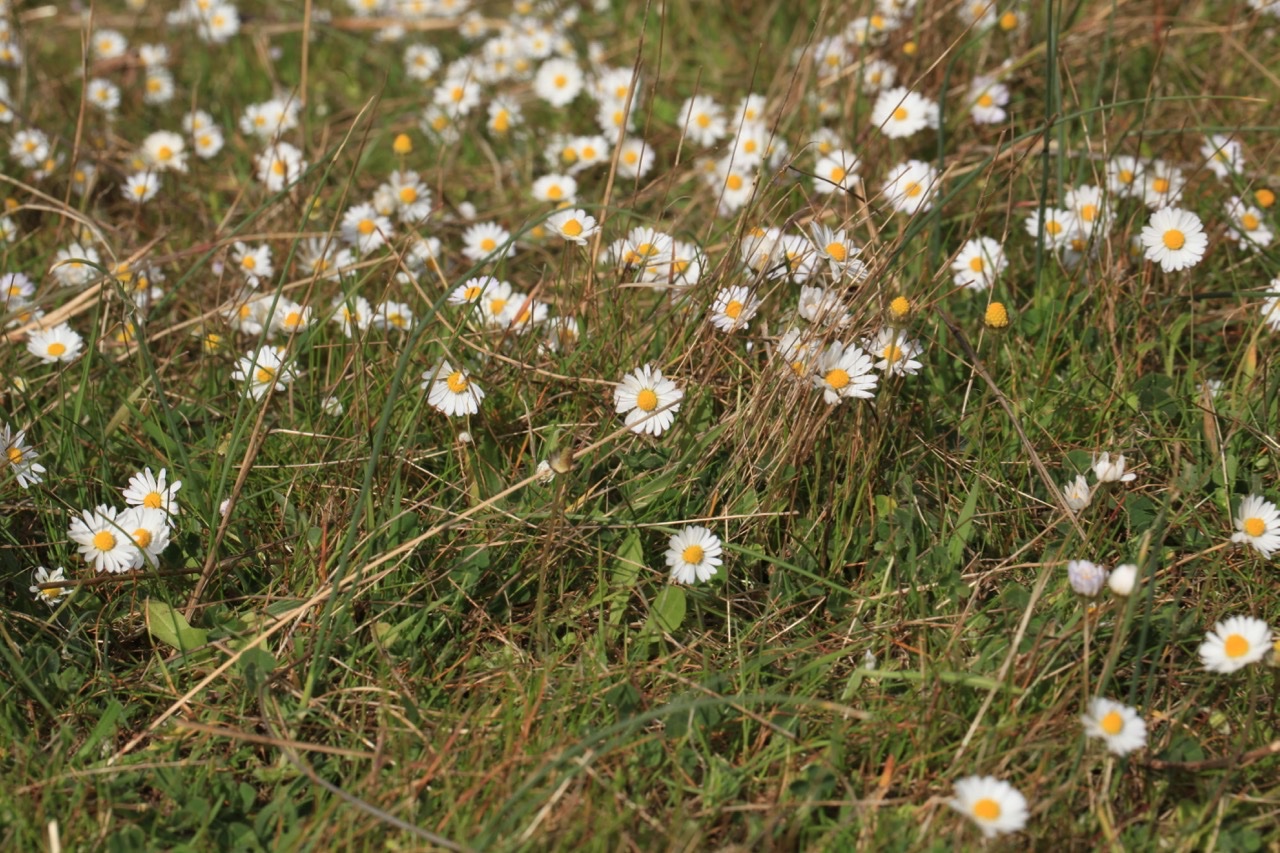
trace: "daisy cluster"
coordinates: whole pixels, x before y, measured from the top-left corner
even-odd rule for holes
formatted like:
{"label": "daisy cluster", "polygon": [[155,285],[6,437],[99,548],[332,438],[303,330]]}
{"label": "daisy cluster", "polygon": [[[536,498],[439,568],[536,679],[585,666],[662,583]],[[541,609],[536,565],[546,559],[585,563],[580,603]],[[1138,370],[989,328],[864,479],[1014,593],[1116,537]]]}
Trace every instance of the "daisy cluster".
{"label": "daisy cluster", "polygon": [[[981,58],[936,85],[916,60],[922,24],[939,24],[916,0],[875,0],[795,53],[785,75],[805,82],[799,95],[709,91],[682,77],[675,88],[581,29],[586,6],[517,0],[507,13],[461,0],[348,0],[317,4],[301,33],[350,17],[393,59],[399,106],[350,120],[350,140],[317,133],[335,106],[277,73],[254,94],[224,91],[191,70],[180,44],[222,57],[259,47],[269,65],[286,55],[231,2],[127,0],[134,25],[103,26],[86,16],[83,74],[72,78],[83,116],[71,125],[32,90],[31,42],[0,0],[0,110],[5,172],[21,179],[0,216],[0,297],[17,356],[56,385],[73,364],[85,374],[160,328],[187,329],[180,355],[211,355],[235,401],[265,415],[275,397],[316,398],[331,418],[344,414],[336,394],[358,376],[365,345],[380,344],[416,359],[417,399],[469,436],[470,419],[484,420],[517,383],[573,378],[575,352],[605,308],[660,320],[586,380],[612,383],[593,428],[651,446],[678,436],[682,406],[720,380],[662,352],[683,331],[758,368],[747,381],[786,388],[788,400],[847,424],[888,406],[930,364],[930,342],[946,336],[931,307],[982,300],[983,335],[1010,326],[1009,304],[1030,301],[1026,259],[1043,255],[1061,274],[1089,283],[1119,271],[1172,290],[1215,252],[1244,264],[1266,257],[1274,242],[1276,194],[1250,166],[1249,136],[1231,131],[1197,135],[1192,152],[1161,152],[1121,139],[1110,150],[1057,152],[1081,177],[1051,197],[1016,199],[999,215],[970,209],[961,192],[974,167],[955,152],[994,149],[1040,123],[1013,54],[1030,16],[1023,3],[974,0],[945,7],[946,25],[982,42]],[[124,490],[125,510],[106,504],[76,514],[66,533],[87,566],[106,574],[154,567],[170,541],[179,486],[146,469]],[[975,775],[956,782],[951,804],[989,835],[1023,829],[1030,813],[1024,796],[1006,780]],[[1227,674],[1261,660],[1271,648],[1272,632],[1264,621],[1238,615],[1220,621],[1199,649],[1205,668]],[[707,583],[725,567],[725,542],[708,526],[684,525],[670,536],[664,558],[673,584]],[[1122,756],[1146,745],[1146,722],[1135,708],[1094,696],[1080,715],[1084,732]],[[1128,595],[1140,584],[1139,568],[1072,560],[1067,583],[1080,595]],[[1084,512],[1100,486],[1133,482],[1123,456],[1101,453],[1061,491],[1072,513]],[[1269,558],[1280,546],[1280,511],[1252,495],[1241,505],[1233,538]],[[155,247],[168,236],[167,211],[199,203],[207,193],[217,228],[202,245]],[[1,432],[11,473],[22,489],[43,482],[36,452],[6,424]],[[934,223],[945,261],[917,274],[906,260],[927,223]],[[475,192],[448,173],[464,151],[492,165],[492,186]],[[38,568],[33,594],[52,605],[65,593],[63,569]],[[650,201],[673,186],[694,199],[692,216]],[[1261,308],[1266,323],[1280,330],[1280,277]],[[44,231],[28,223],[52,209],[63,224]],[[535,476],[548,483],[560,468],[544,459]],[[1255,9],[1275,15],[1277,4],[1250,0]],[[285,3],[266,18],[298,11]]]}

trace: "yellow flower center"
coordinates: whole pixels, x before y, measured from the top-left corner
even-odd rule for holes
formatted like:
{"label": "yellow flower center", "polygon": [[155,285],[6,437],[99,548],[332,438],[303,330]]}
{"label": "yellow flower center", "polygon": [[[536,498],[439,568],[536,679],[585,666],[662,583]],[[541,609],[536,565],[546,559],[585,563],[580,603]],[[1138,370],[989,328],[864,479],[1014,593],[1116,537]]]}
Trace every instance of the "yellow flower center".
{"label": "yellow flower center", "polygon": [[95,534],[91,540],[94,548],[100,551],[110,551],[114,549],[116,545],[116,538],[111,532],[104,530]]}
{"label": "yellow flower center", "polygon": [[1167,248],[1171,250],[1179,250],[1185,245],[1186,239],[1184,233],[1177,229],[1170,229],[1165,231],[1162,237],[1162,241]]}
{"label": "yellow flower center", "polygon": [[249,255],[242,258],[241,265],[244,269],[252,271],[256,268],[256,257]]}
{"label": "yellow flower center", "polygon": [[898,296],[893,299],[889,306],[890,314],[897,319],[901,319],[905,317],[910,313],[911,307],[910,301],[906,297]]}
{"label": "yellow flower center", "polygon": [[999,24],[1002,30],[1007,32],[1016,28],[1018,21],[1016,14],[1011,11],[1003,14],[1000,19]]}
{"label": "yellow flower center", "polygon": [[743,185],[743,179],[738,174],[730,174],[726,180],[726,187],[731,190],[736,191],[741,189]]}
{"label": "yellow flower center", "polygon": [[569,219],[562,224],[561,229],[565,235],[573,237],[581,235],[584,229],[581,223],[575,219]]}
{"label": "yellow flower center", "polygon": [[142,505],[147,508],[158,509],[163,506],[163,497],[158,491],[151,491],[143,498]]}
{"label": "yellow flower center", "polygon": [[724,310],[725,315],[734,320],[738,319],[744,307],[742,302],[735,300],[728,303]]}
{"label": "yellow flower center", "polygon": [[566,146],[561,153],[561,158],[564,162],[569,163],[576,161],[578,157],[576,149],[570,146]]}
{"label": "yellow flower center", "polygon": [[1245,230],[1252,231],[1257,230],[1260,224],[1260,220],[1252,214],[1247,212],[1241,216],[1241,223]]}
{"label": "yellow flower center", "polygon": [[827,384],[834,389],[838,390],[842,389],[848,385],[850,381],[849,375],[844,369],[837,368],[827,372],[824,379]]}
{"label": "yellow flower center", "polygon": [[908,112],[904,107],[900,106],[893,111],[892,118],[896,121],[905,121],[909,116]]}
{"label": "yellow flower center", "polygon": [[892,363],[900,360],[903,356],[903,350],[894,343],[890,343],[882,350],[881,354],[884,359]]}
{"label": "yellow flower center", "polygon": [[469,384],[468,378],[460,371],[455,371],[447,378],[447,385],[450,391],[456,394],[459,394],[466,390]]}
{"label": "yellow flower center", "polygon": [[302,324],[302,314],[298,311],[295,310],[288,313],[285,318],[283,324],[287,328],[295,328]]}
{"label": "yellow flower center", "polygon": [[984,92],[977,100],[977,104],[981,107],[986,108],[992,107],[994,103],[993,97],[988,93]]}
{"label": "yellow flower center", "polygon": [[1106,714],[1099,722],[1099,727],[1108,735],[1114,736],[1120,733],[1123,728],[1123,716],[1118,712],[1113,710]]}
{"label": "yellow flower center", "polygon": [[400,189],[399,193],[399,197],[402,203],[407,204],[412,204],[418,199],[418,191],[413,186],[405,186]]}
{"label": "yellow flower center", "polygon": [[508,111],[504,110],[500,110],[492,119],[491,126],[494,131],[500,133],[504,133],[508,131],[510,127],[510,117]]}
{"label": "yellow flower center", "polygon": [[286,163],[280,159],[274,159],[271,164],[271,172],[277,176],[282,177],[286,175],[287,169]]}
{"label": "yellow flower center", "polygon": [[480,248],[487,253],[493,251],[497,246],[496,241],[490,237],[485,237],[480,242]]}
{"label": "yellow flower center", "polygon": [[1135,177],[1134,173],[1130,170],[1126,169],[1122,169],[1117,176],[1118,180],[1123,184],[1129,185],[1134,181]]}
{"label": "yellow flower center", "polygon": [[451,89],[450,96],[454,102],[458,102],[463,99],[465,92],[464,88],[460,86],[456,86]]}
{"label": "yellow flower center", "polygon": [[258,383],[262,384],[266,384],[272,381],[275,376],[275,372],[272,368],[259,366],[255,372],[255,378]]}
{"label": "yellow flower center", "polygon": [[658,404],[658,396],[654,390],[646,388],[640,391],[637,395],[636,402],[637,407],[643,411],[647,412],[651,412],[657,408]]}
{"label": "yellow flower center", "polygon": [[547,198],[551,200],[559,200],[563,195],[563,189],[558,185],[551,185],[546,191]]}
{"label": "yellow flower center", "polygon": [[1265,532],[1266,528],[1265,522],[1261,519],[1256,517],[1252,517],[1245,520],[1243,524],[1243,530],[1248,536],[1255,537],[1259,537]]}
{"label": "yellow flower center", "polygon": [[681,557],[684,562],[692,564],[700,564],[704,556],[704,549],[700,546],[695,544],[687,547],[681,552]]}
{"label": "yellow flower center", "polygon": [[1276,202],[1276,196],[1274,192],[1266,188],[1260,188],[1254,192],[1255,199],[1260,207],[1265,208],[1271,207]]}
{"label": "yellow flower center", "polygon": [[561,74],[555,76],[553,82],[556,88],[564,88],[567,84],[568,80],[566,75]]}
{"label": "yellow flower center", "polygon": [[1080,210],[1081,219],[1087,222],[1093,222],[1097,214],[1097,206],[1090,204],[1085,204]]}
{"label": "yellow flower center", "polygon": [[1170,181],[1165,178],[1155,178],[1152,183],[1152,187],[1154,191],[1160,194],[1164,194],[1168,192],[1170,188]]}
{"label": "yellow flower center", "polygon": [[357,225],[357,230],[361,235],[368,236],[374,232],[376,226],[373,220],[366,218],[360,220]]}
{"label": "yellow flower center", "polygon": [[1009,318],[1007,310],[1002,303],[996,302],[992,302],[987,308],[985,313],[984,320],[989,327],[998,329],[1006,327],[1009,323]]}
{"label": "yellow flower center", "polygon": [[1250,644],[1247,639],[1238,634],[1231,634],[1224,640],[1224,650],[1227,656],[1234,659],[1244,656],[1250,649]]}
{"label": "yellow flower center", "polygon": [[846,170],[838,166],[833,168],[830,173],[830,180],[834,183],[838,184],[842,183],[846,176]]}
{"label": "yellow flower center", "polygon": [[168,146],[162,145],[157,149],[156,154],[158,160],[163,161],[167,161],[173,157],[173,150]]}
{"label": "yellow flower center", "polygon": [[834,241],[827,244],[825,250],[829,257],[838,262],[843,262],[847,257],[847,250],[843,243]]}
{"label": "yellow flower center", "polygon": [[596,156],[596,149],[591,145],[587,143],[582,150],[582,155],[584,159],[590,160],[594,160]]}
{"label": "yellow flower center", "polygon": [[16,465],[20,464],[23,459],[23,453],[18,447],[9,447],[6,454],[11,464]]}
{"label": "yellow flower center", "polygon": [[151,544],[152,538],[152,533],[145,528],[138,528],[133,533],[133,539],[139,547],[145,549]]}
{"label": "yellow flower center", "polygon": [[984,821],[993,821],[998,819],[1001,814],[1001,808],[998,802],[990,798],[983,798],[974,803],[973,808],[973,814],[975,818]]}
{"label": "yellow flower center", "polygon": [[1045,222],[1044,227],[1045,233],[1054,236],[1058,235],[1064,230],[1064,226],[1056,220],[1050,219]]}
{"label": "yellow flower center", "polygon": [[981,256],[974,256],[969,262],[969,268],[976,273],[981,273],[984,268],[984,262]]}
{"label": "yellow flower center", "polygon": [[59,357],[64,354],[67,350],[66,346],[60,342],[53,342],[48,346],[47,351],[48,354],[53,357]]}
{"label": "yellow flower center", "polygon": [[747,139],[742,146],[745,153],[755,153],[758,147],[757,142],[753,139]]}
{"label": "yellow flower center", "polygon": [[501,298],[495,298],[491,300],[489,305],[490,313],[496,316],[501,314],[505,310],[508,300]]}
{"label": "yellow flower center", "polygon": [[624,156],[624,160],[630,165],[636,165],[639,160],[639,155],[633,150],[628,150]]}
{"label": "yellow flower center", "polygon": [[406,133],[401,133],[394,138],[393,143],[393,152],[400,155],[405,155],[411,152],[413,147],[411,138]]}
{"label": "yellow flower center", "polygon": [[477,285],[473,285],[466,288],[463,294],[464,299],[467,301],[473,301],[481,295],[483,288]]}
{"label": "yellow flower center", "polygon": [[705,129],[709,127],[711,123],[710,117],[704,113],[700,113],[695,119],[695,123],[700,127]]}
{"label": "yellow flower center", "polygon": [[914,181],[909,181],[904,188],[904,195],[910,198],[914,198],[920,195],[923,191],[923,187],[918,183]]}

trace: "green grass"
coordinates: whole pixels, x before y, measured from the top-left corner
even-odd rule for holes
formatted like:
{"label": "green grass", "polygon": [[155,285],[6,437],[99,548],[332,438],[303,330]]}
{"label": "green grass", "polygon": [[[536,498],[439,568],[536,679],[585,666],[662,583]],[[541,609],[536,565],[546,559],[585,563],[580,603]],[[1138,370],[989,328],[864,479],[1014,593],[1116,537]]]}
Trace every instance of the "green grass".
{"label": "green grass", "polygon": [[[0,247],[0,271],[29,274],[46,312],[77,299],[46,272],[83,220],[101,230],[103,264],[141,252],[165,272],[164,293],[127,347],[114,342],[128,297],[113,279],[71,315],[86,352],[71,365],[41,365],[12,334],[3,358],[5,422],[27,433],[49,473],[28,491],[6,472],[0,517],[0,846],[12,849],[148,849],[954,849],[979,845],[980,833],[946,805],[958,777],[992,774],[1026,794],[1031,818],[1007,848],[1261,850],[1279,843],[1274,755],[1276,670],[1264,663],[1227,677],[1203,671],[1196,649],[1218,619],[1280,613],[1272,563],[1228,543],[1238,502],[1250,492],[1276,498],[1277,381],[1260,304],[1278,257],[1224,240],[1224,201],[1275,181],[1276,36],[1244,3],[1202,4],[1158,21],[1144,3],[1026,6],[1017,32],[967,32],[950,6],[928,0],[874,52],[896,65],[899,83],[943,102],[943,128],[894,141],[869,125],[874,96],[791,60],[870,5],[670,3],[582,12],[570,35],[578,51],[599,40],[611,66],[639,68],[637,132],[655,147],[656,168],[637,182],[603,168],[578,174],[578,203],[605,223],[599,254],[632,226],[649,225],[701,246],[707,260],[685,310],[579,249],[536,233],[549,209],[528,195],[554,132],[595,133],[588,98],[559,113],[518,86],[527,124],[507,140],[485,132],[483,104],[456,144],[440,145],[417,127],[432,87],[406,79],[398,45],[377,44],[338,3],[307,49],[304,128],[289,135],[311,164],[299,188],[273,195],[253,179],[256,143],[235,129],[244,107],[301,85],[303,4],[243,3],[244,31],[224,46],[204,46],[189,27],[165,28],[160,5],[94,4],[94,19],[139,43],[168,41],[179,94],[170,106],[141,105],[137,63],[93,67],[123,89],[117,120],[80,106],[78,18],[18,13],[25,65],[4,71],[18,118],[0,136],[33,125],[99,165],[99,190],[81,198],[60,171],[40,181],[0,152],[18,239]],[[919,375],[882,378],[876,397],[829,407],[772,352],[794,312],[800,286],[786,278],[758,283],[765,304],[746,332],[718,333],[704,318],[719,287],[744,282],[736,241],[756,225],[806,233],[810,219],[850,229],[873,273],[846,293],[853,318],[840,341],[873,334],[895,295],[913,301],[909,332],[924,345]],[[1168,274],[1127,254],[1150,214],[1138,201],[1121,202],[1096,258],[1073,268],[1023,227],[1026,217],[1080,183],[1105,185],[1105,158],[1123,153],[1165,158],[1187,169],[1185,201],[1211,232],[1209,255],[1192,272]],[[437,203],[418,233],[442,241],[439,269],[397,281],[411,229],[339,283],[310,276],[296,260],[304,238],[337,233],[342,214],[400,167],[421,172]],[[749,91],[769,94],[769,125],[792,152],[740,213],[724,216],[698,174],[702,148],[680,139],[680,104],[698,90],[730,109]],[[181,480],[182,512],[157,571],[95,577],[66,534],[71,515],[106,502],[144,465]],[[119,195],[134,149],[151,130],[176,129],[193,102],[226,130],[226,147],[136,210]],[[447,293],[482,272],[502,277],[582,325],[577,347],[549,353],[538,336],[472,328]],[[292,339],[233,332],[223,316],[240,287],[225,254],[234,240],[272,244],[277,275],[259,289],[309,304],[323,320]],[[650,361],[686,392],[672,429],[657,439],[630,434],[613,408],[613,383]],[[1136,706],[1148,725],[1148,747],[1122,759],[1083,737],[1079,716],[1095,694]],[[672,533],[698,522],[724,540],[724,567],[708,584],[672,586],[662,554]],[[452,420],[429,406],[419,378],[443,357],[465,364],[487,393],[478,415]],[[937,206],[913,218],[891,212],[879,190],[886,171],[912,157],[947,173]],[[418,321],[411,330],[345,335],[323,316],[337,295],[408,302]],[[862,160],[860,193],[816,195],[809,133],[831,126]],[[229,379],[239,356],[268,342],[288,344],[299,378],[258,402]],[[988,294],[953,288],[949,263],[966,239],[983,233],[1003,242],[1010,266]],[[1080,599],[1065,580],[1069,559],[1138,563],[1142,581],[1130,598]],[[1078,515],[1063,508],[1059,491],[1102,450],[1124,452],[1138,480],[1101,489]],[[970,80],[1010,59],[1011,122],[980,129],[962,101]],[[463,202],[512,231],[520,252],[495,266],[462,256]],[[1234,184],[1213,178],[1197,151],[1207,132],[1235,132],[1249,160]],[[27,592],[35,566],[64,566],[77,591],[53,610]],[[547,484],[534,477],[537,462],[567,448],[573,466]],[[467,45],[446,29],[411,35],[458,59]],[[983,327],[991,300],[1010,308],[1009,329]],[[805,95],[816,90],[838,106],[825,121]],[[1224,382],[1214,402],[1199,390],[1207,378]],[[408,156],[391,150],[402,131],[415,143]]]}

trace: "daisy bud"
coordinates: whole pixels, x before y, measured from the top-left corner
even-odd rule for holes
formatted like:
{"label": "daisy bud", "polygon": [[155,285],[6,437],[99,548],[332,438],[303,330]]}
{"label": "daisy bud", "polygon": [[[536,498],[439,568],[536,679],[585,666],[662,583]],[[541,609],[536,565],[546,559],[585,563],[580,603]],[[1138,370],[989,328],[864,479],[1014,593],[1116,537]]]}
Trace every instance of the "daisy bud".
{"label": "daisy bud", "polygon": [[413,146],[411,139],[406,133],[401,133],[394,138],[393,145],[393,152],[399,155],[406,155],[412,152]]}
{"label": "daisy bud", "polygon": [[1002,303],[998,302],[992,302],[988,306],[985,312],[984,321],[987,327],[995,330],[1007,328],[1010,322],[1008,311]]}
{"label": "daisy bud", "polygon": [[1108,578],[1108,584],[1112,592],[1119,597],[1126,597],[1132,593],[1137,581],[1137,566],[1133,564],[1121,564],[1112,571]]}
{"label": "daisy bud", "polygon": [[1088,506],[1091,501],[1091,490],[1084,475],[1077,475],[1074,481],[1064,485],[1064,498],[1069,508],[1074,512],[1078,512]]}
{"label": "daisy bud", "polygon": [[1136,475],[1132,473],[1125,473],[1125,457],[1120,453],[1113,461],[1108,452],[1102,452],[1093,458],[1092,467],[1099,483],[1120,482],[1129,482],[1135,479]]}

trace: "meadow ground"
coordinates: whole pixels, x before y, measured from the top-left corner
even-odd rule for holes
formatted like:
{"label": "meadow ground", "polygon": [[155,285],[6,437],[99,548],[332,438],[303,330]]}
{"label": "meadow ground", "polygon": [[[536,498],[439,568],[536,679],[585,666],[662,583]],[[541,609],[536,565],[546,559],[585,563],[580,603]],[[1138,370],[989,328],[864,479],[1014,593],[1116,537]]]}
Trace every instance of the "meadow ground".
{"label": "meadow ground", "polygon": [[1280,189],[1280,2],[1056,2],[608,2],[86,0],[83,4],[0,2],[0,290],[5,316],[0,544],[0,845],[5,849],[879,850],[1046,849],[1276,850],[1280,839],[1275,625],[1280,372],[1269,369],[1280,324],[1276,194]]}

